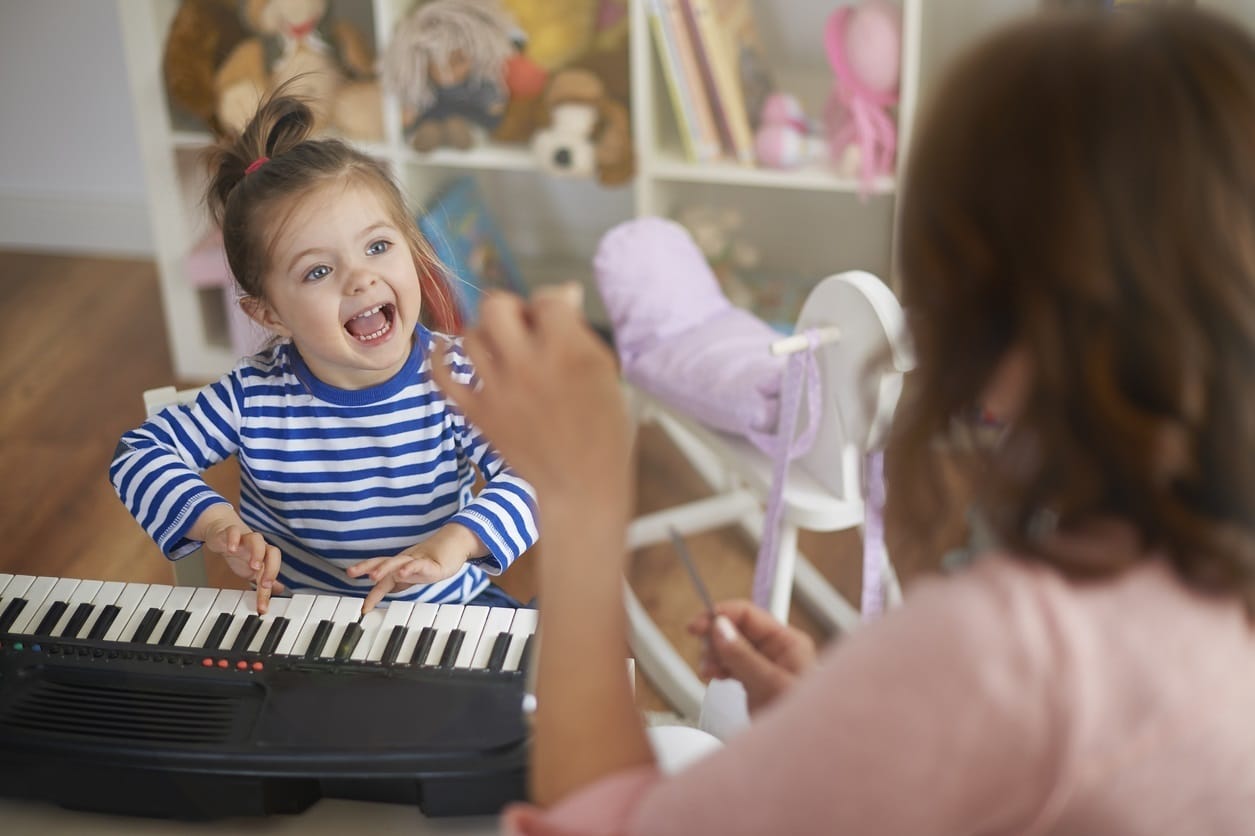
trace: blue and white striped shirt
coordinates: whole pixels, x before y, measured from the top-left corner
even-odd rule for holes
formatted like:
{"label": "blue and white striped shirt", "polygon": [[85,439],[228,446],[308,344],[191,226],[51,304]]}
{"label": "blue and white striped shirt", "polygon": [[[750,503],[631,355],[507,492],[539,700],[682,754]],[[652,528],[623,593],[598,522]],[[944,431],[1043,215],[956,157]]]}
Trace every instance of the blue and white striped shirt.
{"label": "blue and white striped shirt", "polygon": [[[120,499],[170,559],[177,559],[201,546],[187,532],[205,508],[227,501],[199,476],[203,470],[235,453],[241,468],[241,519],[283,552],[279,580],[291,590],[309,589],[363,596],[373,584],[369,578],[349,579],[343,568],[363,559],[396,555],[452,521],[472,530],[492,554],[469,562],[452,578],[395,592],[390,599],[452,603],[469,601],[537,540],[535,498],[531,486],[510,471],[500,456],[431,381],[428,357],[435,346],[432,334],[420,326],[407,364],[391,380],[366,390],[340,390],[316,379],[289,341],[245,359],[220,380],[206,387],[192,403],[166,408],[123,437],[108,472]],[[470,383],[474,373],[457,340],[445,359],[459,382]],[[478,495],[473,494],[475,464],[486,481]]]}

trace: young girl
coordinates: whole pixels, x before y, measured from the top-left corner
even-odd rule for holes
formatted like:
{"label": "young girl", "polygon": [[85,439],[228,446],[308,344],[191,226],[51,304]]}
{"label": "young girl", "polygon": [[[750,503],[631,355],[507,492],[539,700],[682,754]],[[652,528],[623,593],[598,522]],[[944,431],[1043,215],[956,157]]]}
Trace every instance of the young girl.
{"label": "young girl", "polygon": [[[537,540],[534,495],[431,381],[431,368],[447,364],[451,377],[467,384],[474,374],[459,346],[437,352],[432,333],[419,322],[425,305],[436,328],[455,326],[455,308],[435,257],[407,211],[401,194],[384,165],[335,139],[312,139],[313,114],[304,103],[281,92],[263,104],[238,141],[218,151],[207,201],[224,234],[227,257],[249,316],[279,337],[272,347],[244,360],[187,406],[167,408],[123,437],[110,467],[110,479],[129,510],[172,560],[202,545],[258,587],[258,610],[264,612],[271,592],[311,589],[365,597],[363,612],[387,597],[434,602],[518,605],[490,581]],[[233,454],[241,465],[241,499],[239,512],[197,474]],[[475,465],[487,483],[473,496]]]}
{"label": "young girl", "polygon": [[717,667],[744,680],[756,713],[754,722],[721,749],[674,775],[660,776],[618,661],[626,629],[620,599],[632,466],[630,429],[610,357],[572,311],[548,300],[488,299],[468,348],[485,384],[475,392],[440,372],[436,377],[537,489],[548,546],[540,576],[545,638],[539,662],[532,777],[535,806],[509,810],[505,829],[530,833],[685,833],[1016,834],[1250,833],[1255,794],[1255,168],[1255,40],[1231,24],[1196,11],[1147,7],[1143,13],[1044,16],[995,35],[961,62],[943,85],[912,144],[900,219],[901,281],[918,363],[898,413],[890,449],[889,500],[910,535],[927,539],[939,524],[935,442],[980,406],[1006,424],[999,443],[981,453],[979,506],[1000,544],[959,573],[916,585],[903,605],[812,658],[797,634],[743,603],[723,603],[713,624],[699,618]]}

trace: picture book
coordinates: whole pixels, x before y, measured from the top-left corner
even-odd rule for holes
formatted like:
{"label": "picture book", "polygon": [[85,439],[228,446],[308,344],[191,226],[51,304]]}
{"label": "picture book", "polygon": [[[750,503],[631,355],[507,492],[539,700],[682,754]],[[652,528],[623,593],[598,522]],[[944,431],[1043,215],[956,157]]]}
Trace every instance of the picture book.
{"label": "picture book", "polygon": [[753,135],[764,100],[774,87],[753,14],[750,0],[684,0],[688,23],[706,79],[713,110],[734,157],[741,162],[751,165],[754,160]]}
{"label": "picture book", "polygon": [[704,85],[679,6],[680,0],[649,0],[650,21],[663,71],[663,76],[671,98],[678,128],[687,158],[691,161],[712,161],[721,155],[721,143],[705,92]]}
{"label": "picture book", "polygon": [[465,175],[453,182],[417,219],[420,230],[431,244],[437,256],[447,269],[450,284],[457,296],[461,312],[466,324],[476,322],[480,298],[488,289],[505,289],[523,295],[527,295],[527,286],[496,223],[491,215],[474,178]]}

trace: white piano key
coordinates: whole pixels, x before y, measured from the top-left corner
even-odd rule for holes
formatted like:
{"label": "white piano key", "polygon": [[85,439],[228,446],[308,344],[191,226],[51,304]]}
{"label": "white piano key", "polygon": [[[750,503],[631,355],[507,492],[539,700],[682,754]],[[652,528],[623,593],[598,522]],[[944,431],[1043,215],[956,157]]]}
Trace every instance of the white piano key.
{"label": "white piano key", "polygon": [[364,661],[368,660],[370,652],[373,648],[375,640],[379,635],[385,619],[385,610],[376,607],[364,615],[362,622],[363,633],[358,643],[349,658],[354,661]]}
{"label": "white piano key", "polygon": [[[11,577],[0,594],[0,616],[2,616],[12,602],[17,599],[22,598],[36,578],[35,576],[18,574]],[[10,625],[8,631],[12,631],[12,625]]]}
{"label": "white piano key", "polygon": [[297,593],[292,596],[286,608],[285,617],[289,619],[289,623],[279,643],[274,650],[275,656],[291,655],[295,652],[294,648],[316,601],[319,596],[303,593]]}
{"label": "white piano key", "polygon": [[465,609],[465,605],[451,604],[441,605],[432,626],[437,632],[429,651],[422,663],[430,665],[439,664],[451,631],[457,628]]}
{"label": "white piano key", "polygon": [[491,608],[483,606],[467,606],[457,628],[464,633],[463,639],[452,667],[465,669],[471,667],[474,658]]}
{"label": "white piano key", "polygon": [[92,599],[93,610],[78,632],[76,637],[86,639],[100,617],[105,607],[114,605],[128,584],[120,581],[108,581],[103,583]]}
{"label": "white piano key", "polygon": [[171,585],[153,584],[148,587],[132,613],[120,635],[119,640],[125,642],[132,641],[137,630],[151,608],[161,609],[173,588]]}
{"label": "white piano key", "polygon": [[[191,645],[194,648],[203,648],[219,617],[223,613],[230,614],[234,612],[244,594],[244,590],[232,589],[225,589],[219,591],[213,602],[209,607],[201,624],[195,635]],[[216,650],[222,650],[224,645],[220,642]]]}
{"label": "white piano key", "polygon": [[337,607],[341,600],[341,596],[331,595],[317,595],[291,648],[291,654],[297,656],[304,655],[321,621],[331,619],[335,613]]}
{"label": "white piano key", "polygon": [[41,601],[30,616],[25,629],[20,631],[24,633],[34,633],[43,621],[49,610],[57,603],[66,603],[68,599],[80,582],[78,579],[68,578],[57,578],[42,603]]}
{"label": "white piano key", "polygon": [[67,608],[51,632],[51,636],[62,637],[64,632],[79,606],[86,603],[90,603],[102,587],[104,582],[99,580],[83,580],[75,588],[67,600]]}
{"label": "white piano key", "polygon": [[120,641],[120,638],[148,589],[148,585],[139,583],[128,583],[119,595],[114,605],[120,610],[101,639],[105,641]]}
{"label": "white piano key", "polygon": [[195,587],[178,586],[173,588],[161,606],[162,614],[145,643],[152,645],[158,644],[175,613],[180,610],[186,610],[196,591]]}
{"label": "white piano key", "polygon": [[398,662],[408,664],[414,651],[423,628],[433,626],[436,617],[441,607],[433,603],[419,602],[414,604],[414,608],[409,621],[407,623],[407,634],[399,650],[397,657]]}
{"label": "white piano key", "polygon": [[524,646],[527,638],[535,632],[537,626],[539,614],[537,610],[521,608],[516,611],[509,630],[512,636],[511,642],[502,667],[502,671],[514,671],[519,670]]}
{"label": "white piano key", "polygon": [[414,602],[408,601],[393,601],[388,603],[381,622],[365,658],[368,661],[380,661],[394,628],[398,626],[405,626],[413,612]]}
{"label": "white piano key", "polygon": [[471,668],[482,669],[487,667],[495,641],[498,635],[509,630],[512,621],[516,612],[515,608],[505,607],[493,607],[488,614],[481,637],[470,665]]}
{"label": "white piano key", "polygon": [[336,608],[330,618],[334,624],[319,654],[320,658],[330,658],[334,657],[348,625],[357,621],[362,615],[361,609],[362,599],[346,596],[339,598]]}
{"label": "white piano key", "polygon": [[[256,633],[246,649],[248,652],[255,653],[259,652],[261,647],[273,625],[274,621],[281,617],[285,617],[293,598],[277,596],[271,598],[267,613],[260,617],[261,623]],[[292,629],[291,624],[286,629]]]}
{"label": "white piano key", "polygon": [[11,627],[9,632],[20,635],[26,634],[38,624],[34,617],[42,611],[42,606],[57,583],[59,579],[51,577],[35,577],[25,592],[18,597],[24,598],[27,602],[25,606]]}
{"label": "white piano key", "polygon": [[0,596],[3,596],[5,587],[15,576],[10,573],[0,573]]}
{"label": "white piano key", "polygon": [[189,617],[179,632],[173,643],[177,647],[196,647],[196,638],[214,604],[220,590],[208,588],[197,588],[186,607],[189,613]]}

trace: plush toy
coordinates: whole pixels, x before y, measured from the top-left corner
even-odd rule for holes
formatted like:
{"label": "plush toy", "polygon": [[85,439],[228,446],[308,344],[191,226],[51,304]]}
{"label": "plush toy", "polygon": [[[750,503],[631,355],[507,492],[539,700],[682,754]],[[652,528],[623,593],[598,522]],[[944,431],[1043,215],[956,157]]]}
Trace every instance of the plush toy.
{"label": "plush toy", "polygon": [[164,47],[162,68],[166,89],[171,103],[196,118],[216,134],[226,133],[217,116],[217,98],[215,90],[215,74],[225,59],[248,34],[240,20],[235,0],[182,0],[168,30]]}
{"label": "plush toy", "polygon": [[466,149],[473,145],[472,125],[492,130],[503,116],[508,96],[507,68],[519,69],[514,39],[515,23],[497,0],[428,0],[398,22],[384,58],[384,81],[402,102],[405,137],[415,149],[426,152],[443,145]]}
{"label": "plush toy", "polygon": [[628,182],[635,174],[635,157],[631,135],[626,46],[625,42],[621,50],[592,52],[573,65],[553,74],[545,91],[540,127],[530,143],[545,171],[564,176],[594,176],[602,185],[613,186]]}
{"label": "plush toy", "polygon": [[[897,142],[896,124],[888,111],[897,103],[900,74],[902,24],[900,6],[888,0],[863,0],[857,4],[841,6],[829,16],[825,27],[824,41],[829,63],[834,74],[834,85],[825,110],[825,124],[832,160],[854,160],[865,193],[875,177],[893,173]],[[846,150],[852,147],[858,152],[854,158]]]}
{"label": "plush toy", "polygon": [[328,18],[328,0],[245,0],[242,13],[246,23],[255,34],[236,45],[215,74],[216,116],[226,131],[238,133],[252,116],[263,94],[293,79],[292,92],[307,97],[321,126],[330,127],[351,138],[366,140],[382,139],[382,105],[377,81],[373,80],[374,53],[364,35],[348,21]]}
{"label": "plush toy", "polygon": [[759,165],[770,168],[791,169],[810,163],[827,161],[829,157],[828,144],[811,123],[797,98],[790,94],[778,92],[769,95],[764,102],[759,118],[759,126],[755,134],[755,156]]}
{"label": "plush toy", "polygon": [[546,70],[552,72],[567,66],[574,60],[589,51],[592,45],[599,8],[599,0],[504,0],[505,6],[526,37],[526,55]]}
{"label": "plush toy", "polygon": [[748,309],[754,308],[758,301],[755,293],[748,280],[748,276],[760,263],[760,254],[757,248],[745,240],[743,233],[744,219],[736,209],[696,204],[680,209],[675,220],[685,228],[712,269],[725,295],[737,306]]}

